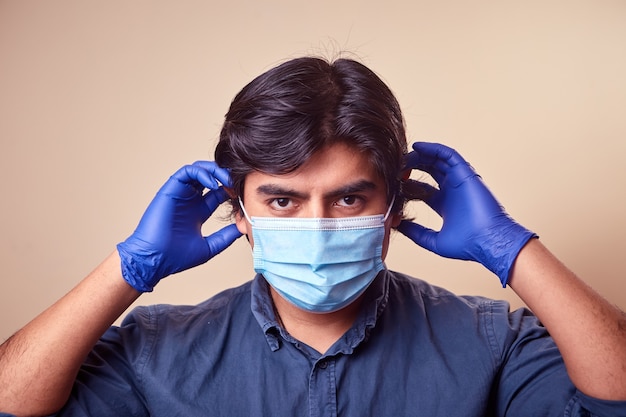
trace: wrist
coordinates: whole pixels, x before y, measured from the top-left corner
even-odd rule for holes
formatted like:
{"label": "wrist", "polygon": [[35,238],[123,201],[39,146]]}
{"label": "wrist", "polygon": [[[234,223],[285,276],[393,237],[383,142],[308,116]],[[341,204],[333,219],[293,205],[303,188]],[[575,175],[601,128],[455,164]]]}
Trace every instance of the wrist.
{"label": "wrist", "polygon": [[519,254],[528,242],[533,239],[538,238],[538,235],[513,221],[508,221],[504,227],[500,225],[497,230],[488,231],[487,240],[483,245],[486,249],[481,250],[482,259],[478,260],[491,271],[498,276],[503,288],[507,286],[515,262]]}
{"label": "wrist", "polygon": [[136,250],[132,252],[127,250],[125,241],[117,245],[117,249],[120,260],[121,274],[125,282],[140,293],[151,292],[159,280],[156,276],[160,255],[156,253],[152,252],[137,253]]}

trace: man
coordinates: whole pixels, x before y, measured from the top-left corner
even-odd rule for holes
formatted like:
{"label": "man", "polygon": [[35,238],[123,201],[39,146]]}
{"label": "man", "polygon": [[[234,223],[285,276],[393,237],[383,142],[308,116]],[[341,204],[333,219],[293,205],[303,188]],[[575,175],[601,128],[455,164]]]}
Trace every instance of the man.
{"label": "man", "polygon": [[[416,143],[408,154],[400,109],[390,90],[365,66],[350,60],[324,61],[313,57],[289,61],[256,78],[236,96],[228,112],[216,151],[216,163],[200,162],[180,169],[159,191],[132,235],[78,286],[6,342],[0,350],[0,410],[18,415],[91,415],[358,416],[425,415],[458,416],[626,415],[626,329],[624,314],[606,302],[557,261],[537,238],[507,215],[470,166],[454,150],[438,144]],[[544,325],[525,309],[509,313],[507,303],[476,297],[461,297],[385,268],[383,263],[393,227],[420,245],[443,256],[481,262],[522,297]],[[161,278],[205,262],[226,248],[243,233],[252,245],[256,276],[253,281],[220,294],[197,306],[158,306],[138,308],[119,327],[106,329],[142,292],[151,291]],[[423,198],[445,220],[439,232],[428,230],[402,218],[403,203],[415,197]],[[200,226],[225,199],[233,204],[234,223],[204,239]],[[412,168],[430,173],[440,186],[436,189],[407,179]]]}

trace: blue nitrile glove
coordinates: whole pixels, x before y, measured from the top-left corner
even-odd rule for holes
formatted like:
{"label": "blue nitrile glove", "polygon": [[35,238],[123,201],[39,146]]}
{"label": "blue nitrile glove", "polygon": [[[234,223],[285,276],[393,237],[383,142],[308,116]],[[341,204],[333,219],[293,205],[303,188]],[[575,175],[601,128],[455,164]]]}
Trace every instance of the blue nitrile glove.
{"label": "blue nitrile glove", "polygon": [[[241,235],[234,224],[229,225],[207,237],[202,236],[201,227],[219,205],[229,197],[217,181],[228,186],[230,179],[228,172],[213,162],[200,161],[179,169],[160,189],[147,209],[134,233],[125,241],[117,245],[121,261],[123,277],[132,287],[141,292],[149,292],[164,277],[204,263],[225,249]],[[203,195],[204,188],[210,189]]]}
{"label": "blue nitrile glove", "polygon": [[406,220],[399,225],[398,230],[424,248],[442,256],[456,259],[477,261],[496,274],[504,287],[508,282],[510,271],[517,256],[525,244],[536,235],[515,222],[498,202],[474,170],[455,150],[440,144],[420,142],[415,142],[413,146],[414,151],[406,155],[406,168],[421,170],[430,174],[439,185],[439,189],[422,184],[428,196],[424,201],[443,218],[443,224],[441,230],[437,232]]}

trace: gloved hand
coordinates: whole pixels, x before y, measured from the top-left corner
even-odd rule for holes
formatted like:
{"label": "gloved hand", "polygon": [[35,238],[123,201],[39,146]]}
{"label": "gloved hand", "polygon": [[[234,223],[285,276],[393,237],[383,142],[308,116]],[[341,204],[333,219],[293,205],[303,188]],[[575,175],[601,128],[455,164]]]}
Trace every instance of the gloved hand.
{"label": "gloved hand", "polygon": [[417,169],[429,173],[439,185],[439,189],[424,184],[420,185],[428,196],[424,201],[443,218],[443,224],[441,230],[437,232],[406,220],[399,225],[398,230],[424,248],[442,256],[456,259],[477,261],[496,274],[505,288],[512,266],[517,256],[525,244],[536,235],[515,222],[505,211],[485,185],[481,178],[467,162],[454,150],[443,145],[432,143],[418,142],[413,144],[414,152],[410,152],[406,157],[406,169]]}
{"label": "gloved hand", "polygon": [[[141,292],[149,292],[164,277],[204,263],[225,249],[241,235],[234,224],[229,225],[207,237],[202,237],[201,226],[228,197],[226,192],[215,179],[228,186],[230,179],[228,172],[213,162],[200,161],[179,169],[160,189],[147,209],[134,233],[125,241],[117,245],[121,261],[123,277],[132,287]],[[204,188],[210,189],[203,195]]]}

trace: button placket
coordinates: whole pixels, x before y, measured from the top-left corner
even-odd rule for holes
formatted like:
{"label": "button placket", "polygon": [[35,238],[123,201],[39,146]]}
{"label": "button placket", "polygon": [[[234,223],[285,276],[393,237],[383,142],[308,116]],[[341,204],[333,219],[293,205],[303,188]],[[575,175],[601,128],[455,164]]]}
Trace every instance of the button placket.
{"label": "button placket", "polygon": [[321,417],[337,417],[337,400],[336,383],[335,364],[334,360],[327,358],[322,358],[316,362],[312,370],[309,382],[309,396],[310,416]]}

